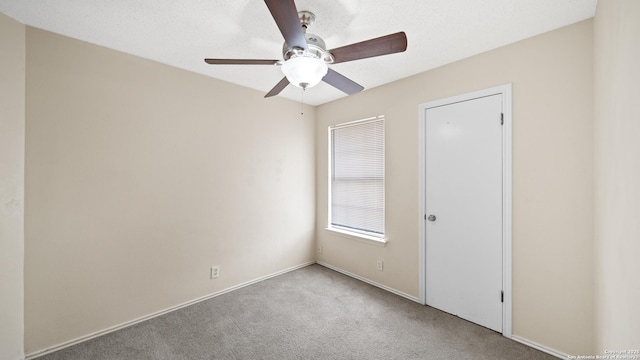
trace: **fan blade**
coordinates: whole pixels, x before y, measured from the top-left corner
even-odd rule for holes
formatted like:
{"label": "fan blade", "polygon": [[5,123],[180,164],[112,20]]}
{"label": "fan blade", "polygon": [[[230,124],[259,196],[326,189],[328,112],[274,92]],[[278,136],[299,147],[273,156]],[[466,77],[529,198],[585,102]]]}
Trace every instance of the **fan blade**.
{"label": "fan blade", "polygon": [[289,83],[288,79],[285,76],[281,81],[264,96],[265,98],[277,95],[285,88]]}
{"label": "fan blade", "polygon": [[250,59],[215,59],[207,58],[203,60],[208,64],[217,65],[275,65],[280,61],[276,60]]}
{"label": "fan blade", "polygon": [[305,37],[298,15],[294,0],[264,0],[285,40],[289,47],[296,47],[307,50],[307,45]]}
{"label": "fan blade", "polygon": [[327,73],[322,80],[323,81],[344,92],[350,95],[354,94],[363,90],[365,88],[351,80],[337,72],[329,68]]}
{"label": "fan blade", "polygon": [[405,32],[399,32],[392,34],[341,47],[329,51],[334,57],[334,63],[338,63],[373,57],[406,51],[407,45],[407,38]]}

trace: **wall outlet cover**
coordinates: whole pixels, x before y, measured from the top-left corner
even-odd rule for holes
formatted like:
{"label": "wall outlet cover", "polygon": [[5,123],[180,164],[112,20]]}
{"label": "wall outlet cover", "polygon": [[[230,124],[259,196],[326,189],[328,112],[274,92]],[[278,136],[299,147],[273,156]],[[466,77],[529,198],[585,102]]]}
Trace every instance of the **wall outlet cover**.
{"label": "wall outlet cover", "polygon": [[210,273],[211,279],[213,279],[218,278],[220,275],[220,266],[212,266],[211,269],[211,275]]}

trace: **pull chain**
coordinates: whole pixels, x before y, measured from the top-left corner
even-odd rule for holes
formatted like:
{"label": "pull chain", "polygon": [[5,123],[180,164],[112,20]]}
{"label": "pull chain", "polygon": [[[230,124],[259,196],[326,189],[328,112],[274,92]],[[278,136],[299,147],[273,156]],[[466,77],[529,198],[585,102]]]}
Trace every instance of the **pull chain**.
{"label": "pull chain", "polygon": [[304,95],[306,90],[307,89],[303,88],[301,96],[301,115],[304,115]]}

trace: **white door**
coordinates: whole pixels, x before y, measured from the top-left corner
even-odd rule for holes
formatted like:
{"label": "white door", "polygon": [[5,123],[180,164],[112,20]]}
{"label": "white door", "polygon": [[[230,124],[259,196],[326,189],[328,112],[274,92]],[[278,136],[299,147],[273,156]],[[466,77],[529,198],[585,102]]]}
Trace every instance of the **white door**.
{"label": "white door", "polygon": [[426,166],[425,185],[425,207],[428,218],[425,229],[426,239],[426,304],[502,333],[502,331],[502,197],[502,95],[498,94],[431,108],[425,109],[425,153]]}

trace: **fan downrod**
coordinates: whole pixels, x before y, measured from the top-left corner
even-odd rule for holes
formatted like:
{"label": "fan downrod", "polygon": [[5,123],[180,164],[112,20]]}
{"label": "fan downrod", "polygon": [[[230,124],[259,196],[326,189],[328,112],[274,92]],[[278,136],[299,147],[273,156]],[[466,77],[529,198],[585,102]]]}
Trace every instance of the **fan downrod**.
{"label": "fan downrod", "polygon": [[299,19],[304,32],[306,33],[306,30],[314,23],[316,18],[314,14],[312,12],[308,11],[299,11],[298,14]]}

